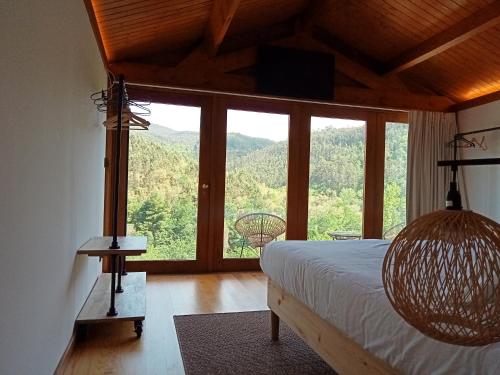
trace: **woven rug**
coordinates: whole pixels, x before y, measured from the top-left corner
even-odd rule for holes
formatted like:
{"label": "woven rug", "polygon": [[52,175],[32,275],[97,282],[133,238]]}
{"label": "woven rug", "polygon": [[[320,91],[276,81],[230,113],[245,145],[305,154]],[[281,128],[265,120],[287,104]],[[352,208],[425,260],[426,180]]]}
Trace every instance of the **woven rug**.
{"label": "woven rug", "polygon": [[231,374],[248,374],[255,375],[266,374],[281,375],[336,374],[333,370],[281,321],[280,328],[280,341],[272,342],[270,335],[270,311],[264,311],[252,312],[176,316],[174,320],[186,375]]}

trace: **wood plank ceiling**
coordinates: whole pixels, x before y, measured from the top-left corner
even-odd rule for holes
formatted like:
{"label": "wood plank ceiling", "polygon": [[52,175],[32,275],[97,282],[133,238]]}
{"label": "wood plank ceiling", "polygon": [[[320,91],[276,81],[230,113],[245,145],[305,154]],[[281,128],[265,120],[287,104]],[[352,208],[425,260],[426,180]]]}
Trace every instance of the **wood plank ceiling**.
{"label": "wood plank ceiling", "polygon": [[247,75],[255,61],[255,45],[269,42],[332,52],[337,55],[338,85],[369,89],[398,89],[410,94],[443,96],[455,103],[473,102],[484,96],[496,98],[500,87],[500,1],[484,0],[260,0],[85,0],[106,64],[113,67],[140,63],[149,66],[164,67],[163,77],[173,77],[175,67],[197,66],[211,72],[239,71]]}

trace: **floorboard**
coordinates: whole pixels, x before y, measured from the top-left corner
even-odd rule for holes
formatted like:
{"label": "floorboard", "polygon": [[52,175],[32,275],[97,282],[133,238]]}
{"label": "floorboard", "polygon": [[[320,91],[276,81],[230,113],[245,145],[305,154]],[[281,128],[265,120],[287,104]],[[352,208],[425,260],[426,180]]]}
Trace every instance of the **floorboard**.
{"label": "floorboard", "polygon": [[90,326],[86,338],[77,342],[75,349],[63,367],[63,374],[184,374],[183,367],[173,321],[173,315],[263,310],[267,309],[266,298],[267,278],[261,272],[242,272],[195,275],[148,275],[147,280],[146,319],[144,323],[144,331],[141,339],[137,339],[131,322],[118,322],[111,324],[98,324]]}

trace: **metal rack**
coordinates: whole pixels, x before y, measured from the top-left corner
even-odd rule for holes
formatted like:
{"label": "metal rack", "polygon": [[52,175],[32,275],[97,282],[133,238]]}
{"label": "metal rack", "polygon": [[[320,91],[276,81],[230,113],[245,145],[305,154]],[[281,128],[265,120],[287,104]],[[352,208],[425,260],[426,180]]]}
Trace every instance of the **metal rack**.
{"label": "metal rack", "polygon": [[[111,274],[102,274],[98,279],[76,321],[76,325],[83,326],[92,323],[100,323],[115,320],[132,320],[138,338],[142,333],[142,323],[145,318],[145,294],[146,274],[142,272],[128,274],[126,279],[122,281],[122,276],[126,276],[125,267],[125,257],[129,255],[140,255],[147,252],[147,238],[138,236],[118,236],[119,192],[120,178],[121,140],[122,130],[125,126],[131,129],[130,119],[135,120],[141,129],[147,129],[149,123],[127,110],[127,123],[123,122],[124,104],[137,106],[146,112],[150,111],[143,105],[128,101],[125,85],[124,77],[120,76],[117,82],[113,82],[109,89],[92,94],[91,98],[97,106],[98,111],[105,112],[116,96],[116,121],[109,127],[109,118],[104,124],[109,129],[115,131],[113,204],[112,235],[92,238],[77,250],[77,254],[103,257],[110,256]],[[109,288],[109,309],[106,303],[107,297],[106,292]],[[130,289],[125,294],[124,289]],[[117,90],[116,95],[112,91]]]}

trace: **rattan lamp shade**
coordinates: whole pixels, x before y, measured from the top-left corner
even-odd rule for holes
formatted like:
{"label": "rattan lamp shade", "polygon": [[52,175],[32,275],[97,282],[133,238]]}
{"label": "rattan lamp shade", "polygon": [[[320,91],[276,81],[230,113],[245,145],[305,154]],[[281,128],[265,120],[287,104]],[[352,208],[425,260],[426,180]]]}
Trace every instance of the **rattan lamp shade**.
{"label": "rattan lamp shade", "polygon": [[425,215],[414,221],[401,231],[390,246],[383,263],[382,277],[386,293],[395,310],[410,324],[423,333],[435,339],[453,344],[472,346],[478,346],[500,341],[500,225],[492,220],[471,211],[453,210],[442,210]]}

